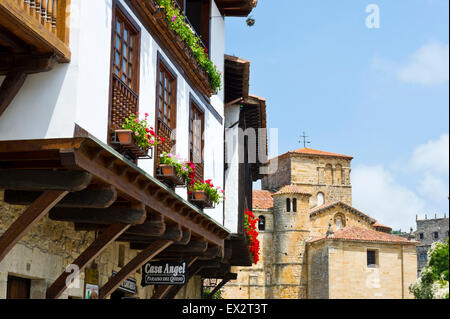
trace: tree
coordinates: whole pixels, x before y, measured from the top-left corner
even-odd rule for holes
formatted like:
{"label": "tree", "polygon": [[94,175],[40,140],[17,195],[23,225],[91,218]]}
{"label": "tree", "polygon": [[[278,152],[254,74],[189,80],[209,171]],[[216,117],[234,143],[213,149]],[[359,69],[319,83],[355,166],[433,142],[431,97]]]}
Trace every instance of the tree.
{"label": "tree", "polygon": [[428,253],[428,262],[426,268],[425,266],[416,282],[412,284],[409,288],[414,295],[416,299],[449,299],[449,239],[447,238],[446,243],[438,242],[433,243]]}

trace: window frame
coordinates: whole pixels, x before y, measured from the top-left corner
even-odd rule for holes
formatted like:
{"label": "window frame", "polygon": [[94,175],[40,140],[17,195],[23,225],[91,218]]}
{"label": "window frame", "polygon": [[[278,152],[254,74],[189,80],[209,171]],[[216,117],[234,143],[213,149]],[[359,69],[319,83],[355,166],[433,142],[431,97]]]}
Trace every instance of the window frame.
{"label": "window frame", "polygon": [[157,128],[157,124],[156,122],[160,119],[159,115],[160,91],[160,78],[161,68],[173,79],[170,81],[173,85],[171,88],[171,101],[170,99],[172,111],[170,115],[171,117],[170,122],[171,120],[172,127],[164,122],[172,131],[176,129],[177,125],[177,95],[178,79],[176,74],[159,52],[158,53],[157,61],[156,84],[156,88],[155,94],[156,98],[155,107],[155,128]]}
{"label": "window frame", "polygon": [[286,198],[286,212],[291,212],[291,200],[290,198]]}
{"label": "window frame", "polygon": [[[373,248],[367,248],[366,253],[366,262],[367,268],[379,268],[379,249]],[[374,264],[369,264],[369,252],[374,253]]]}
{"label": "window frame", "polygon": [[[205,119],[205,114],[204,110],[200,106],[200,105],[194,98],[190,93],[189,102],[188,127],[188,142],[189,160],[196,166],[196,170],[195,174],[196,178],[199,177],[202,179],[204,178],[204,151],[205,143],[204,139]],[[201,118],[201,129],[200,136],[201,150],[200,155],[201,161],[200,163],[195,161],[194,158],[195,149],[194,144],[194,134],[193,121],[192,123],[193,118],[192,116],[194,111],[199,114],[200,114]],[[199,167],[199,163],[202,171],[201,174],[197,171]]]}
{"label": "window frame", "polygon": [[[130,88],[118,75],[117,78],[125,84],[131,92],[135,94],[137,98],[136,106],[136,112],[139,112],[139,99],[140,77],[141,34],[141,28],[120,2],[117,0],[113,0],[112,9],[111,41],[110,44],[111,51],[110,58],[110,70],[109,68],[110,75],[109,94],[108,119],[107,138],[109,144],[111,141],[111,135],[113,131],[113,122],[112,118],[113,112],[113,89],[115,73],[115,56],[116,48],[115,44],[116,36],[116,28],[117,18],[120,17],[134,33],[135,44],[134,42],[133,56],[134,60],[133,66],[134,68],[132,84]],[[121,53],[123,53],[123,49],[121,46]],[[123,63],[122,59],[120,63]]]}
{"label": "window frame", "polygon": [[265,231],[266,227],[266,220],[265,216],[261,215],[258,218],[258,230],[261,231]]}

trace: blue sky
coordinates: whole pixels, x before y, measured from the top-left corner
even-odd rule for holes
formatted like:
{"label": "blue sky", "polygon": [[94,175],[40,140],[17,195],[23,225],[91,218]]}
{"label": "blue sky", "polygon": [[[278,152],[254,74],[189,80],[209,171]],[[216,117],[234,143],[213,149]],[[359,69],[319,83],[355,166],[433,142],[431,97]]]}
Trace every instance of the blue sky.
{"label": "blue sky", "polygon": [[[449,0],[260,0],[252,15],[256,20],[255,26],[249,28],[243,18],[227,18],[226,52],[251,61],[250,93],[267,98],[268,107],[268,127],[279,129],[278,152],[300,148],[299,137],[305,130],[310,137],[310,147],[355,156],[352,164],[353,204],[381,222],[403,230],[415,225],[415,216],[448,214],[448,174],[449,91],[448,86]],[[366,6],[374,3],[380,8],[380,28],[366,28]]]}

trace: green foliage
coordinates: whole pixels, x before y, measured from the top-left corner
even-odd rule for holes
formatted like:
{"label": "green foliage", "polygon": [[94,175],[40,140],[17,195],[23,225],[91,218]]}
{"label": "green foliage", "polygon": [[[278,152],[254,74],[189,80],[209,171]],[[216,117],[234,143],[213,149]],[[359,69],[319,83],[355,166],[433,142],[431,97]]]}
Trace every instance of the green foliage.
{"label": "green foliage", "polygon": [[219,204],[222,199],[224,198],[223,193],[224,195],[224,191],[219,187],[214,187],[214,186],[211,182],[211,180],[202,181],[204,180],[200,181],[196,181],[191,190],[192,191],[204,191],[212,202]]}
{"label": "green foliage", "polygon": [[[222,295],[222,291],[220,290],[213,295],[211,299],[217,300],[222,299],[224,299]],[[212,290],[210,289],[206,289],[206,287],[203,291],[203,299],[209,299],[209,294],[210,294]]]}
{"label": "green foliage", "polygon": [[134,138],[138,146],[143,149],[147,149],[154,146],[158,146],[160,144],[165,142],[163,138],[156,135],[152,127],[150,127],[147,120],[148,116],[146,112],[144,120],[139,120],[139,113],[135,114],[132,114],[127,118],[122,126],[123,129],[130,130],[134,133]]}
{"label": "green foliage", "polygon": [[208,75],[211,87],[216,94],[220,91],[222,85],[221,80],[221,73],[209,58],[205,48],[203,47],[199,38],[189,24],[185,23],[185,18],[181,10],[174,6],[171,0],[157,0],[158,4],[162,7],[166,18],[166,22],[169,28],[177,34],[192,51],[199,65],[205,70]]}
{"label": "green foliage", "polygon": [[182,159],[179,155],[174,155],[170,153],[164,152],[160,155],[160,164],[173,166],[175,169],[177,175],[183,177],[188,185],[189,184],[190,184],[191,179],[193,176],[193,174],[195,167],[190,161],[186,161]]}
{"label": "green foliage", "polygon": [[428,253],[428,265],[422,269],[420,276],[415,283],[412,284],[409,288],[414,295],[416,299],[449,299],[449,239],[447,238],[446,243],[438,242],[434,242]]}

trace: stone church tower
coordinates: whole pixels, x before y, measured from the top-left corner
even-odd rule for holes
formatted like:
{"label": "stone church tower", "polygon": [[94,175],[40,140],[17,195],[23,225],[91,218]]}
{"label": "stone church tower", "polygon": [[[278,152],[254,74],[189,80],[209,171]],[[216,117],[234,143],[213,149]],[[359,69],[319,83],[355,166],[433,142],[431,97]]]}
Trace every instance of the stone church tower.
{"label": "stone church tower", "polygon": [[[416,278],[417,267],[415,247],[416,243],[390,234],[392,228],[380,224],[373,218],[352,207],[352,189],[350,175],[351,171],[350,164],[354,157],[305,148],[283,154],[270,161],[270,167],[275,168],[274,173],[265,177],[262,181],[263,190],[253,191],[253,212],[259,219],[260,263],[251,267],[238,267],[232,270],[239,275],[237,280],[229,282],[222,291],[225,298],[256,299],[356,298],[410,298],[408,287]],[[375,279],[376,285],[370,284]]]}
{"label": "stone church tower", "polygon": [[314,207],[333,202],[340,201],[352,206],[352,192],[350,175],[351,171],[350,163],[353,157],[349,156],[305,148],[289,152],[271,160],[270,165],[278,168],[277,173],[265,177],[262,181],[262,187],[264,190],[277,191],[282,187],[286,185],[294,185],[301,186],[307,192],[311,194],[310,207]]}

